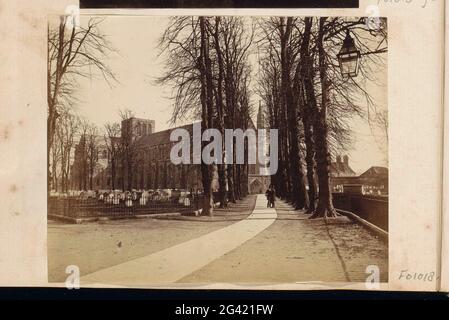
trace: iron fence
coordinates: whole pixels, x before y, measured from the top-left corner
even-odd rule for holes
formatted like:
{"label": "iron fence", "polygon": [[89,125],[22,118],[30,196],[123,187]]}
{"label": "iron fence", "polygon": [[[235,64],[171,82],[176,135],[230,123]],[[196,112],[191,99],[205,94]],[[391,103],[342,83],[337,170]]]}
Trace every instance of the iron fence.
{"label": "iron fence", "polygon": [[75,197],[50,197],[48,204],[48,215],[60,216],[72,218],[107,217],[120,216],[149,215],[153,214],[170,213],[192,214],[201,207],[202,199],[201,195],[194,194],[184,198],[170,198],[162,200],[142,199],[125,199],[119,198],[107,199]]}
{"label": "iron fence", "polygon": [[378,196],[366,195],[343,193],[334,193],[333,198],[334,208],[352,212],[361,218],[373,224],[386,231],[388,231],[388,196]]}

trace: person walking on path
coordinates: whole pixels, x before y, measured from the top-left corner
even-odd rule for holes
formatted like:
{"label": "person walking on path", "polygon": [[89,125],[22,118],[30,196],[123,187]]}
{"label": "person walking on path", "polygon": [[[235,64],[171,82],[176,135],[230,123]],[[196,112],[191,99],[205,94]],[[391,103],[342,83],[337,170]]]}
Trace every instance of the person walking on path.
{"label": "person walking on path", "polygon": [[267,203],[267,207],[272,208],[276,207],[275,206],[275,192],[273,184],[272,186],[271,184],[269,188],[266,192],[266,196],[268,201]]}

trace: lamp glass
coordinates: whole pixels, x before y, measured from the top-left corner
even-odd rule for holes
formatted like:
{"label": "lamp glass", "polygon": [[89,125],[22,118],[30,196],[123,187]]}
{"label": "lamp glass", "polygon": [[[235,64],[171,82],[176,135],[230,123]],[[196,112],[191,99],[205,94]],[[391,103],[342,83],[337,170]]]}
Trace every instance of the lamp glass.
{"label": "lamp glass", "polygon": [[342,75],[346,78],[351,77],[356,77],[358,73],[360,57],[360,51],[356,48],[354,40],[350,35],[348,30],[345,40],[344,40],[343,45],[338,55],[337,55],[339,62]]}

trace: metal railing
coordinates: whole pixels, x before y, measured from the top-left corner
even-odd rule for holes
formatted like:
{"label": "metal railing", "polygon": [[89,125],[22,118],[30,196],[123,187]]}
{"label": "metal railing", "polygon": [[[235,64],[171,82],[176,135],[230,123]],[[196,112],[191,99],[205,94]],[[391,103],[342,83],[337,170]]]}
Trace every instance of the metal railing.
{"label": "metal railing", "polygon": [[343,193],[333,193],[333,202],[335,208],[351,212],[363,219],[388,232],[388,196],[379,196],[355,194]]}
{"label": "metal railing", "polygon": [[68,217],[72,218],[107,217],[122,216],[149,215],[153,214],[170,213],[178,213],[187,214],[192,213],[200,208],[202,203],[202,196],[199,194],[190,194],[189,196],[181,198],[173,197],[162,199],[144,199],[140,198],[130,199],[113,197],[112,199],[84,197],[50,197],[48,204],[48,215]]}

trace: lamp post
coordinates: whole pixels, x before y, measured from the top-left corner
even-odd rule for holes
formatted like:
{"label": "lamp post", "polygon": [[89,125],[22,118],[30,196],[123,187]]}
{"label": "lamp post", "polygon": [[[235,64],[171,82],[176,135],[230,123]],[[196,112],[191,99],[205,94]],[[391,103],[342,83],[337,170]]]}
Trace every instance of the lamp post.
{"label": "lamp post", "polygon": [[337,56],[342,74],[344,78],[355,77],[357,76],[359,67],[360,59],[361,55],[359,50],[356,48],[354,39],[351,37],[349,29],[347,29],[346,37],[343,42],[343,46]]}

